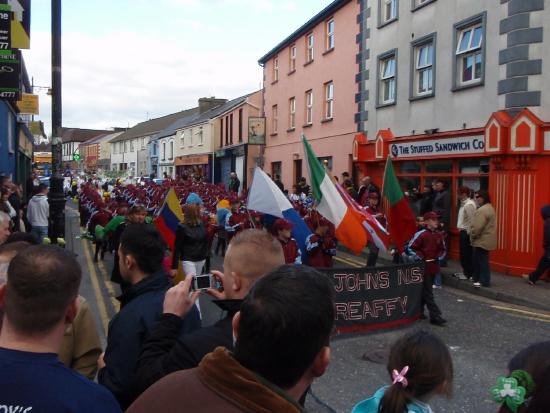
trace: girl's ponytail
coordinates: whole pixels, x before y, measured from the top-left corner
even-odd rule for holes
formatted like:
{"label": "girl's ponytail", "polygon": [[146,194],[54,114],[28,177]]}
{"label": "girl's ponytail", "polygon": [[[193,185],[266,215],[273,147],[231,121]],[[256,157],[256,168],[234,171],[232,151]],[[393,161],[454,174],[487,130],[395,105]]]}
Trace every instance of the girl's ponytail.
{"label": "girl's ponytail", "polygon": [[406,391],[400,383],[397,383],[390,386],[386,391],[380,403],[379,409],[379,413],[387,413],[404,412],[409,401]]}

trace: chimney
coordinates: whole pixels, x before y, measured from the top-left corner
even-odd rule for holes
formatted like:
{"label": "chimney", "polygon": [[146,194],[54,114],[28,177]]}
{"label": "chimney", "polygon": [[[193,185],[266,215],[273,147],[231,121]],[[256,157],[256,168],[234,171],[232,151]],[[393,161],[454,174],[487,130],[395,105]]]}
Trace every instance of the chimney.
{"label": "chimney", "polygon": [[217,99],[214,97],[206,98],[208,97],[203,97],[198,100],[199,112],[201,114],[207,111],[223,104],[227,102],[227,99]]}

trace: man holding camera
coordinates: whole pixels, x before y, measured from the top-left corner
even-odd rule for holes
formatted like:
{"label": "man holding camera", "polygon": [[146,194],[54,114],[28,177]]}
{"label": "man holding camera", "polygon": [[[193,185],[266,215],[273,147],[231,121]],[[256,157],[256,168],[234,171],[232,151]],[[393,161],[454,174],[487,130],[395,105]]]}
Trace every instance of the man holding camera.
{"label": "man holding camera", "polygon": [[[109,325],[106,350],[99,360],[98,382],[108,388],[114,395],[123,409],[127,408],[135,398],[132,387],[132,383],[141,347],[144,341],[161,315],[164,296],[170,285],[169,278],[163,267],[163,260],[165,252],[165,245],[162,237],[152,225],[142,224],[131,224],[122,232],[118,254],[121,278],[131,286],[120,296],[121,307],[119,313],[114,316]],[[188,334],[201,327],[197,306],[192,306],[184,319],[179,319],[180,332]]]}
{"label": "man holding camera", "polygon": [[233,316],[240,308],[242,301],[255,281],[271,270],[285,263],[281,245],[276,239],[265,231],[250,229],[238,233],[229,244],[224,260],[224,273],[214,272],[215,276],[223,284],[223,291],[208,288],[207,292],[217,299],[215,303],[226,312],[226,316],[215,324],[179,338],[181,330],[181,318],[185,316],[198,296],[196,292],[189,296],[191,277],[168,290],[164,302],[164,313],[152,332],[144,343],[137,366],[135,388],[138,394],[142,392],[158,380],[172,372],[197,367],[202,358],[217,347],[233,348],[232,323]]}

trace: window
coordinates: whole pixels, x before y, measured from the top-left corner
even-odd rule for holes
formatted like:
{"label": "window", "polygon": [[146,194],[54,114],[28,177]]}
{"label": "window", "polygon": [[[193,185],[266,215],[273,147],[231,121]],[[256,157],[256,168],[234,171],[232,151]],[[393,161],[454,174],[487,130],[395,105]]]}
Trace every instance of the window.
{"label": "window", "polygon": [[387,105],[394,104],[396,100],[396,52],[394,51],[380,58],[379,59],[379,86],[378,84],[379,92],[379,105]]}
{"label": "window", "polygon": [[296,45],[292,45],[289,49],[289,72],[294,72],[296,69],[296,62],[297,50]]}
{"label": "window", "polygon": [[117,145],[115,144],[112,146],[113,150],[113,154],[117,154]]}
{"label": "window", "polygon": [[278,107],[277,105],[273,105],[272,108],[272,133],[275,134],[278,132]]}
{"label": "window", "polygon": [[325,84],[325,119],[331,119],[333,118],[334,106],[334,87],[333,82],[329,82]]}
{"label": "window", "polygon": [[203,145],[203,126],[199,127],[197,134],[198,136],[198,145]]}
{"label": "window", "polygon": [[276,176],[280,176],[282,171],[282,162],[278,161],[279,162],[272,162],[271,165],[271,169],[272,177],[275,179]]}
{"label": "window", "polygon": [[289,129],[294,129],[295,127],[295,117],[296,105],[296,101],[294,97],[289,99]]}
{"label": "window", "polygon": [[145,139],[143,136],[141,139],[141,148],[142,150],[145,149]]}
{"label": "window", "polygon": [[[221,118],[220,119],[220,147],[222,147],[224,146],[224,121],[223,117]],[[227,143],[227,142],[225,143],[226,145]]]}
{"label": "window", "polygon": [[225,139],[226,145],[229,145],[229,119],[227,115],[225,118]]}
{"label": "window", "polygon": [[310,90],[305,93],[306,111],[305,117],[307,126],[312,124],[313,106],[313,94],[312,90]]}
{"label": "window", "polygon": [[239,141],[240,142],[244,141],[243,140],[243,109],[241,108],[238,113],[239,131],[238,135]]}
{"label": "window", "polygon": [[398,0],[379,0],[379,27],[397,19],[398,15]]}
{"label": "window", "polygon": [[180,148],[184,148],[185,144],[185,131],[181,131],[180,138]]}
{"label": "window", "polygon": [[434,94],[434,81],[435,77],[434,73],[435,63],[435,34],[432,34],[412,43],[412,52],[413,70],[411,71],[412,83],[411,98],[433,96]]}
{"label": "window", "polygon": [[128,150],[128,141],[124,141],[124,152],[125,154]]}
{"label": "window", "polygon": [[455,64],[455,87],[467,86],[481,84],[484,76],[484,39],[485,35],[484,28],[485,14],[455,25],[456,33],[456,48],[455,53],[456,57]]}
{"label": "window", "polygon": [[134,140],[131,140],[130,143],[130,152],[133,152],[134,150]]}
{"label": "window", "polygon": [[414,11],[426,5],[435,1],[436,0],[412,0],[412,11]]}
{"label": "window", "polygon": [[306,64],[312,62],[314,58],[314,37],[313,33],[311,33],[306,36]]}
{"label": "window", "polygon": [[277,82],[279,77],[279,61],[278,57],[275,57],[273,63],[273,82]]}
{"label": "window", "polygon": [[153,156],[156,156],[157,154],[157,143],[154,143],[153,146]]}
{"label": "window", "polygon": [[189,137],[188,147],[192,147],[193,145],[194,140],[193,139],[193,129],[191,128],[187,130]]}
{"label": "window", "polygon": [[229,119],[230,127],[229,125],[230,135],[230,143],[233,144],[233,114],[230,114]]}
{"label": "window", "polygon": [[163,142],[162,145],[163,150],[162,151],[162,160],[165,161],[166,159],[166,142]]}
{"label": "window", "polygon": [[334,28],[335,26],[334,20],[333,18],[326,22],[326,50],[330,50],[334,48],[335,44]]}
{"label": "window", "polygon": [[318,159],[321,164],[324,167],[330,171],[332,171],[332,156],[328,156],[330,157],[318,157]]}
{"label": "window", "polygon": [[173,159],[174,151],[174,142],[172,139],[169,143],[169,158],[167,159],[171,160]]}

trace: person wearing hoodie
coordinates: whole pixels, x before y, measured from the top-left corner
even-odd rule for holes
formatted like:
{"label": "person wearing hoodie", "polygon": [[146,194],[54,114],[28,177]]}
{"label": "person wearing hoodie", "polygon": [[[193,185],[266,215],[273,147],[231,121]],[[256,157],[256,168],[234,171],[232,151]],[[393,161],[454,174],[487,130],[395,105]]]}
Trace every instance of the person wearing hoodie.
{"label": "person wearing hoodie", "polygon": [[48,236],[49,216],[49,204],[47,194],[48,196],[49,188],[44,184],[38,184],[37,193],[29,201],[27,209],[27,218],[31,226],[31,232],[35,234],[40,240],[42,242],[44,238]]}
{"label": "person wearing hoodie", "polygon": [[544,251],[535,270],[529,274],[524,274],[523,277],[527,280],[529,284],[534,285],[539,279],[550,267],[550,205],[546,205],[541,208],[541,214],[544,221],[543,234],[543,247]]}

